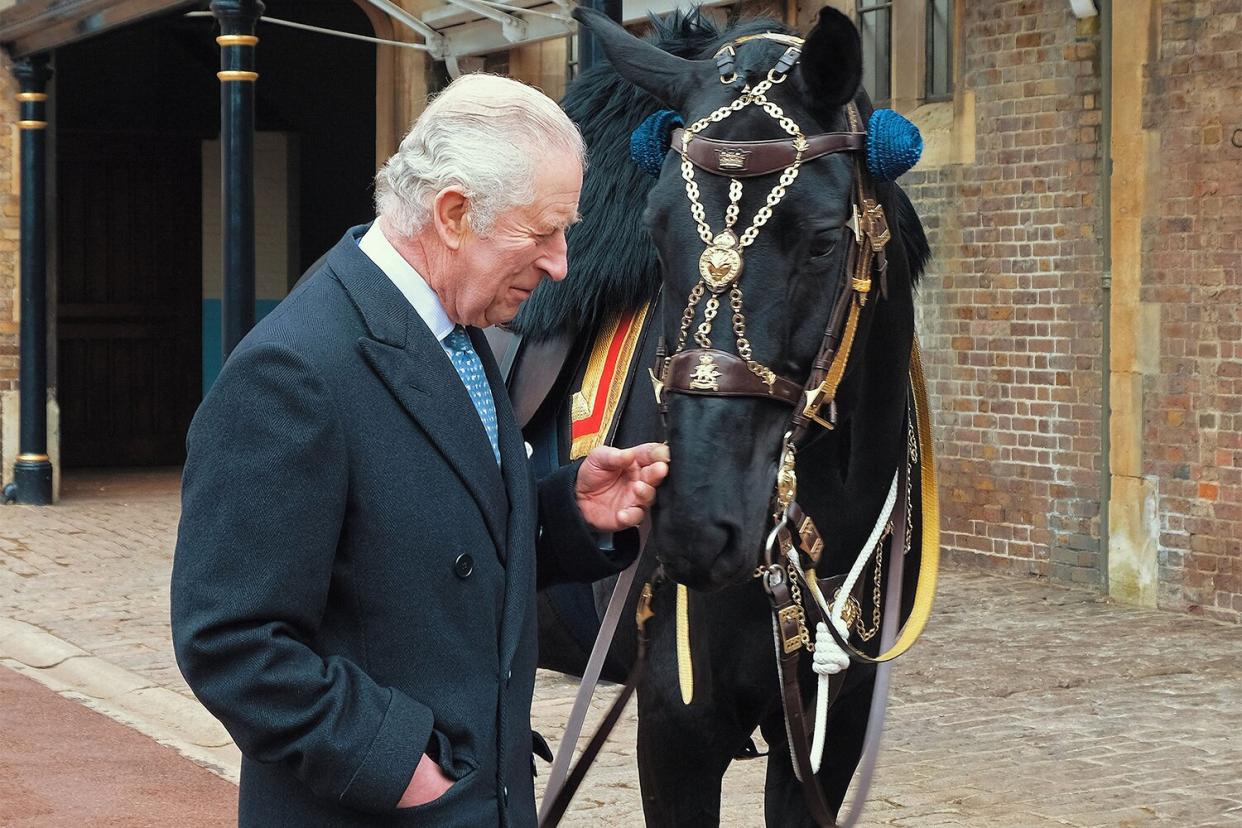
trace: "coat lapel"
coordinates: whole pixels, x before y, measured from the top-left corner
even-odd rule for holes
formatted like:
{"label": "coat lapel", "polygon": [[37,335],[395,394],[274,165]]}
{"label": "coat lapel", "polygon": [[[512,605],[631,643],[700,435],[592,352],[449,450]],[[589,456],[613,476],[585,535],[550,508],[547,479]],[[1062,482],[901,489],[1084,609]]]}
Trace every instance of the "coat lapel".
{"label": "coat lapel", "polygon": [[537,505],[525,444],[509,398],[494,358],[482,332],[476,329],[470,329],[472,340],[481,357],[497,409],[498,437],[505,483],[510,505],[508,527],[506,571],[508,575],[503,613],[501,645],[501,664],[510,664],[525,628],[523,621],[535,594],[535,560]]}
{"label": "coat lapel", "polygon": [[[329,254],[328,263],[362,315],[370,336],[358,339],[358,346],[369,364],[404,409],[413,418],[459,476],[477,503],[496,548],[503,550],[507,541],[509,500],[486,433],[462,381],[434,335],[387,276],[358,248],[356,239],[366,227],[352,229]],[[524,468],[525,457],[518,466]]]}

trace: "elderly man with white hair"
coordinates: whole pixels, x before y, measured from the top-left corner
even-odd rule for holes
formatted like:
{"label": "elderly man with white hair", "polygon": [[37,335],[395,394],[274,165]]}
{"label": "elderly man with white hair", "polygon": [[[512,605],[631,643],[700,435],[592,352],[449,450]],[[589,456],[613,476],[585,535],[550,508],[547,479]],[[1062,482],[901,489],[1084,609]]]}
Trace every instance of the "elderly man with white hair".
{"label": "elderly man with white hair", "polygon": [[430,104],[377,177],[375,222],[349,230],[316,270],[236,348],[196,415],[188,436],[181,519],[172,578],[172,621],[177,660],[192,690],[228,729],[243,753],[238,822],[244,826],[535,825],[530,718],[536,660],[535,585],[604,577],[629,563],[595,546],[595,537],[639,524],[667,470],[667,448],[652,443],[624,450],[605,447],[542,480],[534,481],[517,424],[478,327],[510,320],[541,279],[566,275],[566,228],[576,220],[584,157],[582,138],[557,105],[530,87],[501,78],[476,74],[458,79]]}

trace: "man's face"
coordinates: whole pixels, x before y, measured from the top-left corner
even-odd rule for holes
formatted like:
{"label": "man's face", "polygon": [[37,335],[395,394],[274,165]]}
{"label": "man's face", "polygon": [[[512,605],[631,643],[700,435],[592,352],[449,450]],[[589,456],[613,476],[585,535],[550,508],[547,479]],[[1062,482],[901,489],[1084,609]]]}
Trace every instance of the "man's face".
{"label": "man's face", "polygon": [[460,250],[457,307],[463,323],[482,327],[509,321],[516,315],[521,304],[545,276],[555,281],[565,278],[567,271],[565,230],[578,219],[578,204],[583,172],[573,156],[545,157],[535,168],[536,181],[534,201],[530,205],[509,210],[498,217],[486,239],[469,230]]}

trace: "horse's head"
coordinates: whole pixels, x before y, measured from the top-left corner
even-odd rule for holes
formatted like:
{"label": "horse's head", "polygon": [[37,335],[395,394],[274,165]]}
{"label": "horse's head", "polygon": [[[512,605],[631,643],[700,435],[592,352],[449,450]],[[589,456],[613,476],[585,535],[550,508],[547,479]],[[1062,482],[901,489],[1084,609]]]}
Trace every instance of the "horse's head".
{"label": "horse's head", "polygon": [[[804,384],[812,374],[832,317],[842,317],[838,299],[849,290],[856,235],[849,227],[858,199],[864,121],[852,103],[860,93],[861,53],[858,32],[847,17],[827,7],[804,43],[772,26],[748,25],[732,31],[698,61],[679,58],[632,36],[600,14],[580,8],[574,14],[598,37],[617,72],[683,116],[691,141],[675,133],[659,179],[649,196],[645,221],[661,260],[668,366],[663,397],[672,463],[654,512],[653,541],[669,574],[692,587],[711,590],[744,580],[754,570],[772,522],[775,482],[792,416],[805,408]],[[779,149],[738,143],[787,139]],[[843,133],[820,144],[822,133]]]}

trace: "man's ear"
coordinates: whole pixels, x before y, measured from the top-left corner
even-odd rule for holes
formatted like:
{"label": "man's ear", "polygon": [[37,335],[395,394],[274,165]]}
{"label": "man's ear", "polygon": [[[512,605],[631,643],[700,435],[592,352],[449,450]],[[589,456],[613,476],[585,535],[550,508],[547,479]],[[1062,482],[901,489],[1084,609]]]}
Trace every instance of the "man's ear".
{"label": "man's ear", "polygon": [[455,251],[459,249],[469,229],[469,200],[465,193],[456,187],[450,187],[440,191],[435,197],[432,206],[432,220],[439,239],[448,249]]}

